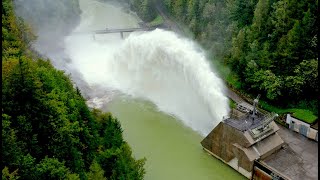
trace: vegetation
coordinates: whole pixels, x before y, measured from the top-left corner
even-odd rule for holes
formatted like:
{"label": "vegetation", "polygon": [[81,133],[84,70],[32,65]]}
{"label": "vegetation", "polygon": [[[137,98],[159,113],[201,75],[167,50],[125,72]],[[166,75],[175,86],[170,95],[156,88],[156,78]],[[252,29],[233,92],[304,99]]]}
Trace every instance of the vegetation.
{"label": "vegetation", "polygon": [[149,22],[156,18],[157,16],[156,10],[152,0],[128,0],[126,1],[130,4],[131,8],[132,9],[136,12],[141,19],[146,22]]}
{"label": "vegetation", "polygon": [[269,104],[264,101],[261,101],[259,102],[262,108],[270,112],[274,112],[280,114],[284,114],[288,113],[292,114],[292,116],[304,121],[310,124],[313,124],[318,118],[319,117],[315,116],[313,112],[309,110],[296,108],[280,108],[273,106]]}
{"label": "vegetation", "polygon": [[145,172],[143,166],[146,159],[134,160],[131,150],[127,143],[123,140],[121,127],[119,121],[110,114],[95,110],[89,110],[79,90],[74,88],[70,79],[61,71],[54,69],[49,60],[33,59],[28,48],[33,33],[21,20],[16,19],[13,9],[12,0],[2,0],[3,9],[2,20],[2,43],[3,47],[2,62],[2,149],[1,153],[2,159],[2,179],[9,179],[126,179],[143,179]]}
{"label": "vegetation", "polygon": [[164,21],[162,17],[163,16],[157,15],[157,17],[155,19],[148,23],[148,26],[153,27],[151,26],[156,26],[160,25],[164,23]]}
{"label": "vegetation", "polygon": [[232,87],[236,89],[240,89],[241,87],[241,82],[240,82],[238,77],[237,74],[232,71],[229,67],[222,63],[218,61],[212,60],[213,63],[216,71],[217,71],[221,78],[225,80],[228,85],[228,86]]}
{"label": "vegetation", "polygon": [[[167,0],[163,1],[149,0],[144,0],[151,4],[151,1],[158,6],[164,7],[171,16],[180,23],[185,23],[194,34],[194,38],[213,55],[214,64],[219,64],[219,71],[228,84],[241,91],[251,94],[262,94],[263,99],[270,104],[276,104],[283,112],[287,109],[293,110],[297,114],[302,114],[301,118],[307,122],[311,122],[318,114],[318,94],[318,66],[317,35],[318,29],[317,22],[318,7],[317,9],[318,0],[293,1],[285,0],[253,0],[249,1],[239,0],[231,0],[227,1],[215,0]],[[294,110],[297,106],[300,110]],[[311,112],[312,118],[308,117]],[[134,1],[139,4],[139,0]]]}
{"label": "vegetation", "polygon": [[236,106],[236,102],[231,99],[229,99],[229,106],[231,109],[236,108],[237,104]]}

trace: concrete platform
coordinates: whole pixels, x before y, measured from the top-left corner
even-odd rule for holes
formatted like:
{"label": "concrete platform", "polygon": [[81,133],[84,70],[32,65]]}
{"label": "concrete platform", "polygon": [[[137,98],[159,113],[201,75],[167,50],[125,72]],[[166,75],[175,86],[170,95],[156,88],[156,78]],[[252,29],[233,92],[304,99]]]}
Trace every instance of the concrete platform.
{"label": "concrete platform", "polygon": [[297,133],[283,127],[279,125],[279,129],[278,133],[285,143],[285,147],[263,160],[263,162],[279,171],[293,180],[314,180],[318,179],[318,143],[303,136]]}

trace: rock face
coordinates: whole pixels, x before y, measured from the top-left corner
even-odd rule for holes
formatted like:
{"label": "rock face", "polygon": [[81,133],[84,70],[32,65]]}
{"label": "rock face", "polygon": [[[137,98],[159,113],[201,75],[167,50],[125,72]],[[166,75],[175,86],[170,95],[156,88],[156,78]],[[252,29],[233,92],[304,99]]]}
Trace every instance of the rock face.
{"label": "rock face", "polygon": [[[232,114],[238,114],[235,116],[233,115],[219,123],[201,142],[203,148],[211,154],[220,159],[247,177],[251,179],[254,162],[256,160],[262,160],[281,148],[284,142],[276,132],[280,129],[274,122],[267,119],[268,116],[257,113],[253,119],[251,113],[239,115],[239,111],[234,110]],[[268,124],[264,123],[268,120]]]}

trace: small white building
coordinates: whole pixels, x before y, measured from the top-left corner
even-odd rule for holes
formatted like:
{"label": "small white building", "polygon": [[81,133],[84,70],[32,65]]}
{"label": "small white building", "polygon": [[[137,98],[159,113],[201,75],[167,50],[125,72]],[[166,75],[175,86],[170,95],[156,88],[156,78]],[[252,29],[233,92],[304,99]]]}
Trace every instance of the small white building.
{"label": "small white building", "polygon": [[290,129],[299,133],[305,136],[318,142],[318,130],[315,129],[310,126],[310,124],[308,124],[298,119],[293,117],[289,114],[287,114],[286,122],[289,126]]}

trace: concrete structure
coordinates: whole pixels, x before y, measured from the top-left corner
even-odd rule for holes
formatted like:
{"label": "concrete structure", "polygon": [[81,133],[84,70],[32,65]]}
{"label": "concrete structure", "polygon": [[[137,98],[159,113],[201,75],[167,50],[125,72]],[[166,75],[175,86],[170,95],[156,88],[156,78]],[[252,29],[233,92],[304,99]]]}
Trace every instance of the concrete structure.
{"label": "concrete structure", "polygon": [[270,179],[274,178],[283,179],[289,179],[282,174],[261,161],[266,158],[278,150],[283,146],[284,142],[278,134],[279,128],[273,120],[278,115],[273,113],[267,114],[263,114],[258,111],[256,107],[258,102],[258,97],[254,102],[253,108],[247,108],[244,106],[239,106],[230,113],[230,117],[225,117],[223,121],[218,124],[202,141],[201,143],[205,151],[226,163],[245,176],[250,179],[254,177],[265,178]]}
{"label": "concrete structure", "polygon": [[310,124],[308,124],[298,119],[293,117],[289,114],[287,114],[286,122],[289,126],[290,129],[303,135],[318,142],[318,130],[315,129],[310,126]]}
{"label": "concrete structure", "polygon": [[318,144],[317,142],[279,125],[279,129],[277,132],[284,141],[285,143],[284,147],[275,153],[269,156],[263,160],[264,163],[280,172],[288,177],[292,180],[318,180]]}
{"label": "concrete structure", "polygon": [[[138,31],[151,31],[156,29],[161,27],[159,26],[153,26],[151,27],[143,27],[127,28],[123,28],[111,29],[107,28],[102,30],[98,30],[87,32],[73,32],[73,34],[94,34],[92,35],[99,34],[105,34],[116,33],[120,33],[121,38],[123,39],[124,37],[124,33],[128,33]],[[168,29],[167,27],[163,26],[161,26],[162,29]]]}

